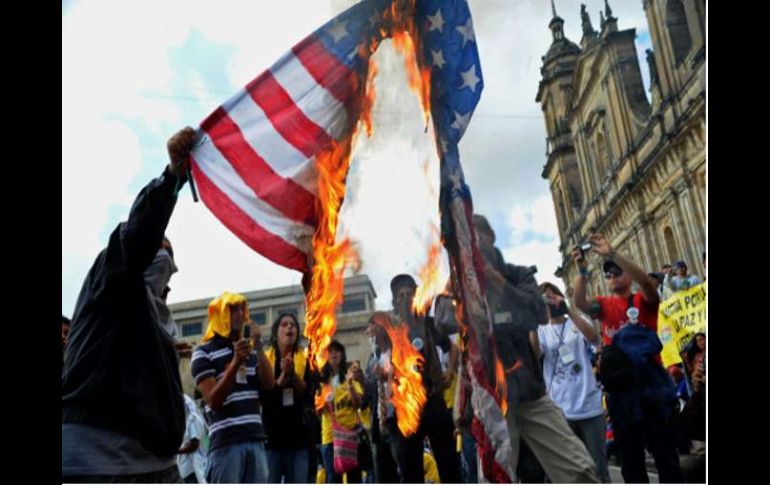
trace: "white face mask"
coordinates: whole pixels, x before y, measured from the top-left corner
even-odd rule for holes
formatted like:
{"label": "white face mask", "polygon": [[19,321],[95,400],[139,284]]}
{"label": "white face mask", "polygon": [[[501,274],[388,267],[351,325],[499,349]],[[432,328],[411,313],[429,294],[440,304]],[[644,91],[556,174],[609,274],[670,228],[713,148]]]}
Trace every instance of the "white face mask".
{"label": "white face mask", "polygon": [[146,269],[143,275],[146,289],[148,293],[148,298],[154,306],[157,314],[158,322],[161,326],[172,338],[176,338],[177,334],[177,328],[175,324],[170,310],[167,306],[163,294],[165,289],[170,281],[171,275],[178,271],[173,259],[166,249],[160,249],[151,263]]}
{"label": "white face mask", "polygon": [[155,297],[161,298],[163,291],[168,284],[172,275],[178,271],[173,259],[165,249],[160,249],[149,266],[146,269],[143,275],[146,284]]}

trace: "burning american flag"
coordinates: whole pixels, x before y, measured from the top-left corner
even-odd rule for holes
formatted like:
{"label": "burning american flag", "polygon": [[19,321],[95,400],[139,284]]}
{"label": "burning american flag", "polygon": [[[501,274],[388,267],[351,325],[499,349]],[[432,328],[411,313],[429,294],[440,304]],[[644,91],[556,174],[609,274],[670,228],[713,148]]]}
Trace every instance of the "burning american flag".
{"label": "burning american flag", "polygon": [[470,12],[466,0],[366,0],[353,6],[316,30],[212,113],[200,125],[198,142],[191,155],[192,174],[202,200],[218,219],[248,246],[277,264],[303,272],[308,304],[305,333],[309,340],[310,364],[317,370],[327,361],[327,348],[336,328],[335,311],[342,299],[344,269],[356,258],[348,239],[337,241],[338,216],[345,192],[345,182],[355,139],[361,132],[372,133],[371,111],[375,98],[373,81],[378,69],[371,57],[383,39],[392,38],[395,49],[403,54],[411,88],[419,96],[426,122],[432,118],[441,165],[440,209],[442,216],[441,237],[448,251],[453,278],[458,284],[468,342],[466,359],[471,380],[474,415],[472,430],[480,450],[482,471],[489,481],[510,482],[512,476],[510,443],[501,406],[505,397],[495,369],[497,359],[489,315],[483,295],[483,259],[477,248],[472,223],[472,202],[459,160],[458,143],[466,129],[482,92],[483,82]]}

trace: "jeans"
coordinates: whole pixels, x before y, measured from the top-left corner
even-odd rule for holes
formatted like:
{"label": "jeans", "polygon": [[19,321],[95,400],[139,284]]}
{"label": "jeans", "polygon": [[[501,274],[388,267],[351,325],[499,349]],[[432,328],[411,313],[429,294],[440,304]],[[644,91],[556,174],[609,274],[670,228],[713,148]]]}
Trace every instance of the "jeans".
{"label": "jeans", "polygon": [[645,460],[645,446],[653,456],[658,473],[660,483],[684,483],[684,477],[680,469],[679,458],[676,448],[676,438],[671,414],[662,403],[646,402],[623,395],[610,393],[607,397],[607,402],[616,444],[621,458],[621,471],[625,483],[649,483]]}
{"label": "jeans", "polygon": [[249,441],[250,442],[237,443],[210,450],[206,474],[207,483],[267,483],[268,473],[267,459],[263,442]]}
{"label": "jeans", "polygon": [[587,450],[593,459],[596,466],[596,472],[598,477],[602,483],[610,483],[610,479],[606,453],[606,420],[603,413],[596,417],[579,420],[568,420],[569,426],[585,445]]}
{"label": "jeans", "polygon": [[384,435],[380,433],[375,440],[372,441],[372,447],[374,462],[374,473],[375,483],[399,483],[397,466],[392,454],[390,443]]}
{"label": "jeans", "polygon": [[467,430],[463,429],[462,434],[462,479],[463,483],[478,483],[477,452],[476,443],[471,433]]}
{"label": "jeans", "polygon": [[268,472],[268,483],[305,483],[308,472],[308,464],[309,458],[307,449],[302,449],[298,450],[267,450]]}

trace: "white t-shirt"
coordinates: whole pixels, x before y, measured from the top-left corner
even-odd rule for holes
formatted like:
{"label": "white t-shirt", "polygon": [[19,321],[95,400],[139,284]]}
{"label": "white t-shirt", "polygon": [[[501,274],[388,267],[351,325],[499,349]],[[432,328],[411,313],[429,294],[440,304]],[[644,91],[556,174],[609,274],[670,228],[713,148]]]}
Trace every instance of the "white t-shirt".
{"label": "white t-shirt", "polygon": [[442,372],[447,372],[449,366],[449,362],[450,352],[444,352],[440,345],[436,345],[437,354],[441,365]]}
{"label": "white t-shirt", "polygon": [[198,448],[193,453],[177,455],[177,465],[180,476],[182,480],[194,472],[199,483],[206,483],[205,478],[205,473],[207,457],[207,452],[204,448],[205,422],[203,417],[192,399],[187,394],[183,395],[185,401],[186,423],[186,429],[183,441],[184,444],[194,438],[198,440],[199,444]]}
{"label": "white t-shirt", "polygon": [[589,343],[569,317],[564,324],[544,324],[537,329],[541,350],[544,356],[543,365],[544,379],[549,396],[563,411],[568,420],[588,419],[602,414],[601,391],[592,370],[588,349]]}
{"label": "white t-shirt", "polygon": [[[446,372],[449,370],[451,351],[451,347],[449,351],[444,351],[440,345],[436,345],[437,354],[439,358],[441,366],[442,372]],[[454,333],[449,336],[449,339],[452,344],[459,347],[459,333]]]}

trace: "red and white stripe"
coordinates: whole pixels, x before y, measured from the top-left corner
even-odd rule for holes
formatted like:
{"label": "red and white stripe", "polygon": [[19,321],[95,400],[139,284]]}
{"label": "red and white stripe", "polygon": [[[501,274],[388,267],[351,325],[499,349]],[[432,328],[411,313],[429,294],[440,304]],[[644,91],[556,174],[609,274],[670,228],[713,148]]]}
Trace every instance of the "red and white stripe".
{"label": "red and white stripe", "polygon": [[219,220],[251,248],[276,263],[303,272],[309,271],[307,254],[312,250],[309,243],[315,230],[316,220],[317,173],[315,165],[315,155],[348,133],[355,118],[355,93],[358,83],[353,72],[328,51],[318,37],[311,35],[296,46],[273,66],[252,81],[204,120],[200,127],[200,140],[191,153],[193,177],[203,201]]}

